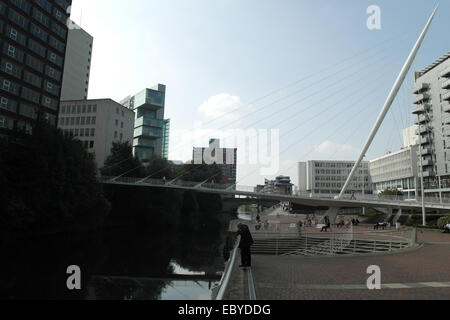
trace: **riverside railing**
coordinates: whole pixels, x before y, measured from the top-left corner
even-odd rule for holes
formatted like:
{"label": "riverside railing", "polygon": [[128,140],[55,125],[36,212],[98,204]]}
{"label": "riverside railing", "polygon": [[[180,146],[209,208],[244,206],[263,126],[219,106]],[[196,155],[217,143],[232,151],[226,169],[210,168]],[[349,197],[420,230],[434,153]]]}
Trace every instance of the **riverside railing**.
{"label": "riverside railing", "polygon": [[226,262],[224,272],[220,281],[216,288],[212,291],[219,289],[218,290],[216,297],[213,296],[213,300],[223,300],[226,291],[228,287],[232,272],[235,262],[237,254],[238,249],[238,245],[241,237],[239,235],[236,239],[235,245],[229,260]]}

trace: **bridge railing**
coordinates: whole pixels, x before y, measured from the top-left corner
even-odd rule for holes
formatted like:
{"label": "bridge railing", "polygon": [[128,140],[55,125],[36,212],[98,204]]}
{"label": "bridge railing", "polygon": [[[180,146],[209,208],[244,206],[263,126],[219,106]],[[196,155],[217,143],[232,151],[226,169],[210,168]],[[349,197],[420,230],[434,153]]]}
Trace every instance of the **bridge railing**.
{"label": "bridge railing", "polygon": [[[154,186],[163,186],[172,187],[177,186],[185,188],[197,188],[207,190],[222,190],[232,192],[240,192],[251,193],[252,195],[259,196],[282,195],[293,199],[300,198],[336,200],[333,195],[328,195],[308,193],[298,193],[290,195],[286,194],[259,192],[255,192],[255,188],[251,186],[247,186],[227,184],[220,184],[208,183],[202,184],[198,182],[182,181],[183,180],[172,181],[160,179],[147,179],[132,177],[110,177],[100,176],[97,181],[104,183],[119,183]],[[359,202],[363,201],[391,203],[408,202],[416,204],[421,204],[421,196],[412,197],[402,196],[390,196],[367,194],[366,195],[358,194],[354,195],[345,195],[339,200],[346,201],[354,201]],[[435,197],[425,197],[424,200],[425,204],[429,205],[438,204],[450,204],[450,198],[444,197],[440,199]]]}

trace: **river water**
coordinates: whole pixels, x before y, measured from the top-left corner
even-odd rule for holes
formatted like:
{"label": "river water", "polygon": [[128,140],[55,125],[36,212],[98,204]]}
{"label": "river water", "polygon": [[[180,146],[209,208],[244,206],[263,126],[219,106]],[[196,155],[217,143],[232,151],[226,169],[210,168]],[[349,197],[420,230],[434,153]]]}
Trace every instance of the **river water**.
{"label": "river water", "polygon": [[[110,300],[210,300],[211,290],[219,280],[224,268],[223,248],[229,223],[236,215],[218,214],[219,218],[213,224],[204,225],[200,230],[180,230],[172,231],[137,229],[119,229],[89,234],[45,237],[3,248],[0,254],[0,299],[62,299],[75,300],[79,299]],[[81,290],[69,290],[66,283],[69,276],[66,269],[72,265],[79,266],[81,271]]]}

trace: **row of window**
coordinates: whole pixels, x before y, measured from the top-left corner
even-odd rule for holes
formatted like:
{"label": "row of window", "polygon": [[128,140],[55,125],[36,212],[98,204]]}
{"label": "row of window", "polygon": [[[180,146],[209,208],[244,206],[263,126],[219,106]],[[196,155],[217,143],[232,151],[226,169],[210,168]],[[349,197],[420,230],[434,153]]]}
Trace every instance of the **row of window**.
{"label": "row of window", "polygon": [[[351,170],[336,170],[316,169],[315,172],[316,175],[331,175],[329,174],[336,175],[349,175]],[[367,176],[369,173],[369,171],[367,170],[358,170],[357,173],[359,175],[363,175],[363,174]]]}
{"label": "row of window", "polygon": [[[9,69],[14,69],[18,71],[11,75],[13,75],[18,78],[22,77],[21,76],[20,69],[19,65],[23,63],[25,58],[25,65],[40,73],[42,73],[55,80],[60,83],[61,79],[62,73],[51,66],[46,64],[41,60],[31,55],[25,53],[20,49],[12,45],[5,42],[2,47],[2,52],[11,58],[11,60],[3,58],[2,60],[6,64],[8,61],[9,65]],[[14,60],[18,62],[20,64],[15,64]],[[60,89],[55,89],[55,92]],[[61,66],[63,61],[61,60]]]}
{"label": "row of window", "polygon": [[[40,8],[44,9],[45,13],[35,7],[31,8],[31,4],[25,0],[11,0],[12,4],[22,11],[26,13],[27,16],[31,16],[37,21],[47,28],[58,29],[54,27],[56,26],[62,29],[64,29],[51,21],[50,15],[61,23],[67,26],[68,16],[63,12],[66,12],[52,6],[47,0],[41,0],[35,1]],[[27,30],[28,23],[28,19],[13,9],[10,9],[8,15],[11,19],[23,28]],[[66,3],[61,5],[66,11],[69,6],[70,5]],[[67,34],[61,33],[61,35],[65,35],[63,38],[66,39],[66,35]]]}
{"label": "row of window", "polygon": [[24,99],[35,104],[41,104],[50,109],[57,111],[58,107],[58,101],[43,94],[42,95],[38,92],[29,88],[25,87],[21,87],[19,84],[4,78],[0,76],[0,91],[4,91],[16,96],[19,96],[19,91],[21,91],[20,96]]}
{"label": "row of window", "polygon": [[61,117],[59,120],[59,124],[63,126],[69,126],[88,125],[96,125],[96,118],[95,116],[91,117],[87,116],[89,117]]}
{"label": "row of window", "polygon": [[29,84],[40,89],[44,88],[44,90],[51,94],[55,96],[59,96],[60,86],[48,81],[37,75],[31,72],[27,71],[23,71],[23,68],[19,65],[12,62],[4,58],[0,58],[0,70],[20,80],[23,76],[23,81]]}
{"label": "row of window", "polygon": [[92,113],[96,113],[97,111],[97,105],[95,104],[93,105],[71,105],[65,106],[64,104],[61,108],[61,114],[79,114]]}
{"label": "row of window", "polygon": [[63,132],[67,132],[71,134],[72,136],[77,137],[95,137],[95,128],[77,128],[75,129],[64,129]]}
{"label": "row of window", "polygon": [[[25,133],[30,134],[32,133],[32,124],[24,121],[14,119],[7,116],[3,115],[0,114],[0,129],[3,129],[12,130],[16,129],[20,131],[24,131]],[[45,118],[50,124],[54,124],[52,122],[55,118],[54,119],[52,115],[47,114],[46,118]]]}
{"label": "row of window", "polygon": [[[350,163],[339,163],[315,162],[315,167],[318,168],[353,168],[354,164]],[[369,165],[366,163],[362,163],[361,165],[362,167],[366,167]]]}

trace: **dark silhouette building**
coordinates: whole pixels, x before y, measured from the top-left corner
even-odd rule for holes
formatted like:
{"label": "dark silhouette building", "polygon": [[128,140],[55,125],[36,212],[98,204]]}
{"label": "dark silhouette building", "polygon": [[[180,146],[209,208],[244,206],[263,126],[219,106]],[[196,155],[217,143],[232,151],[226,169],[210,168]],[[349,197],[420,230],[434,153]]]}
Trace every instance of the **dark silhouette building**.
{"label": "dark silhouette building", "polygon": [[72,0],[0,0],[0,136],[9,136],[12,130],[21,130],[31,134],[33,122],[40,117],[46,120],[56,127],[58,115],[68,31],[67,22],[69,18],[68,10],[71,5]]}

